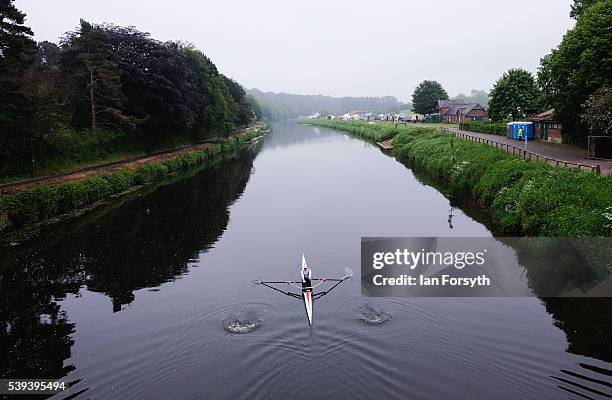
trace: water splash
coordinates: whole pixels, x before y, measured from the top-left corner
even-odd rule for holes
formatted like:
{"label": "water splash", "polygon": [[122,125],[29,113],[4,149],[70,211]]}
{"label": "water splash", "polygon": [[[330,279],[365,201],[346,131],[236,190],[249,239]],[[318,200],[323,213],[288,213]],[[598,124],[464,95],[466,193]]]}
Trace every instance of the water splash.
{"label": "water splash", "polygon": [[360,308],[360,319],[365,322],[369,324],[377,325],[385,323],[391,319],[391,315],[388,313],[381,310],[370,304],[366,304]]}
{"label": "water splash", "polygon": [[232,333],[243,334],[252,332],[256,330],[261,326],[262,322],[257,316],[254,311],[246,310],[233,314],[226,318],[223,322],[224,329],[228,332]]}
{"label": "water splash", "polygon": [[351,278],[355,275],[354,274],[353,271],[348,267],[345,267],[345,276]]}

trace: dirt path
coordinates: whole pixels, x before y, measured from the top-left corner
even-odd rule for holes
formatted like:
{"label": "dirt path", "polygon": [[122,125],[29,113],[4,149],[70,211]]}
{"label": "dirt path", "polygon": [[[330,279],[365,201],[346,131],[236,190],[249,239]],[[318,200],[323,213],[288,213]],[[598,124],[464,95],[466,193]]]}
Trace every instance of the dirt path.
{"label": "dirt path", "polygon": [[[187,146],[175,149],[158,152],[148,155],[133,157],[128,159],[115,161],[82,168],[62,173],[44,177],[28,179],[23,181],[9,183],[0,185],[0,193],[4,194],[21,191],[41,184],[50,185],[54,185],[76,180],[80,180],[95,175],[123,170],[133,170],[146,163],[161,161],[179,156],[191,151],[202,150],[212,145],[212,143],[202,143]],[[229,137],[237,137],[246,134],[259,127],[252,127],[237,132]]]}

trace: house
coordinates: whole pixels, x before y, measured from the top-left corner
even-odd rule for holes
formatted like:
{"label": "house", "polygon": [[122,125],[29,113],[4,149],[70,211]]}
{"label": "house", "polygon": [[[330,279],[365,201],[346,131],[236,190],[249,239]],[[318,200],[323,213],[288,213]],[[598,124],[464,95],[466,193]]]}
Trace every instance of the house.
{"label": "house", "polygon": [[536,139],[549,142],[558,143],[562,143],[562,132],[561,134],[562,127],[561,123],[555,120],[554,115],[554,108],[528,118],[528,120],[534,123],[534,134]]}
{"label": "house", "polygon": [[437,109],[440,117],[440,121],[444,123],[458,123],[470,121],[477,121],[488,122],[489,118],[485,108],[478,103],[464,103],[463,101],[455,100],[439,100]]}
{"label": "house", "polygon": [[445,115],[451,108],[459,105],[464,103],[462,101],[452,100],[438,100],[437,105],[437,110],[440,115]]}

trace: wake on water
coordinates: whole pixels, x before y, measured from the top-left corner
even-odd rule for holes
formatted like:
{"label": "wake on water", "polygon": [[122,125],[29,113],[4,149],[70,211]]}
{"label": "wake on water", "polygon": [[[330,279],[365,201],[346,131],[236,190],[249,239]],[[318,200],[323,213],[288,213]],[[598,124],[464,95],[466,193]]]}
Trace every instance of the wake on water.
{"label": "wake on water", "polygon": [[383,324],[391,319],[391,315],[384,311],[380,310],[374,306],[370,304],[364,304],[360,309],[360,319],[366,323],[376,325]]}
{"label": "wake on water", "polygon": [[224,329],[228,332],[232,333],[243,334],[252,332],[256,330],[261,326],[262,322],[260,318],[258,318],[254,311],[249,310],[245,310],[231,315],[223,321]]}

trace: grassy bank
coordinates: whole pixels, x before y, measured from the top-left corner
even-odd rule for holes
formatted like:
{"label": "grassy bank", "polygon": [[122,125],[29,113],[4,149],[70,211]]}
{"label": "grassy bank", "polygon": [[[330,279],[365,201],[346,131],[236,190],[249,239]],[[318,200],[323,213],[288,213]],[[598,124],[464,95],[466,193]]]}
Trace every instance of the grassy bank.
{"label": "grassy bank", "polygon": [[0,197],[0,232],[17,229],[61,215],[66,214],[89,207],[97,202],[126,192],[138,186],[154,182],[165,176],[189,169],[219,155],[233,151],[239,148],[252,138],[262,134],[261,129],[246,134],[234,137],[220,144],[213,144],[203,150],[189,152],[177,157],[157,162],[147,163],[135,169],[103,174],[81,180],[55,185],[42,185],[26,190]]}
{"label": "grassy bank", "polygon": [[[532,162],[508,155],[495,148],[457,139],[437,129],[408,127],[398,127],[394,142],[394,156],[405,165],[415,165],[425,170],[434,177],[446,181],[448,188],[448,195],[455,198],[469,196],[491,211],[494,226],[504,233],[538,236],[612,236],[612,176],[601,176],[588,172],[551,166],[540,162]],[[372,140],[379,140],[381,133],[377,126],[362,122],[318,121],[308,122],[349,132],[357,132],[360,137]]]}

